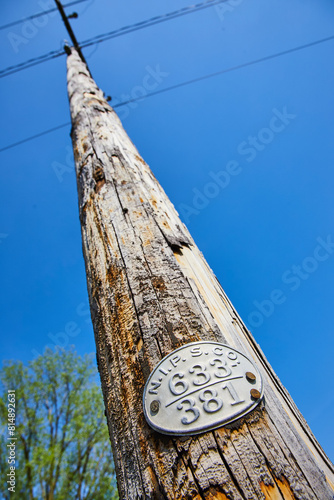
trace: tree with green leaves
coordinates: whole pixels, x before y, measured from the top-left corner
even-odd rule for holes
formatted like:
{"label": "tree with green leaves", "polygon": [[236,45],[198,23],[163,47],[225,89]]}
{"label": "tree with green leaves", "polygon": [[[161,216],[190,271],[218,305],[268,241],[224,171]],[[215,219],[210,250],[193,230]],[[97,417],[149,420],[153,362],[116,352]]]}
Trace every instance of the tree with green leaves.
{"label": "tree with green leaves", "polygon": [[[43,355],[30,362],[27,367],[20,362],[6,362],[0,372],[1,388],[0,413],[2,425],[0,441],[0,467],[3,498],[16,500],[114,500],[118,499],[113,459],[110,446],[101,392],[95,381],[96,371],[90,356],[80,357],[73,351],[55,350],[47,349]],[[9,400],[13,401],[11,394],[15,394],[15,429],[13,437],[17,438],[15,442],[15,479],[15,492],[8,490],[10,466],[8,442],[9,432],[8,421],[13,419],[13,409],[9,410]]]}

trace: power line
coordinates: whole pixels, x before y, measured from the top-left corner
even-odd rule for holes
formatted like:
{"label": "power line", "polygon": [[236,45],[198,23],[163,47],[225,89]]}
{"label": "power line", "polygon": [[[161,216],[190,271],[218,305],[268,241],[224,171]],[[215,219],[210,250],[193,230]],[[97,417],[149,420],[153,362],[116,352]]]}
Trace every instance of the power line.
{"label": "power line", "polygon": [[[141,100],[179,88],[195,83],[218,76],[223,74],[254,65],[301,50],[329,41],[334,39],[334,35],[326,38],[283,51],[260,58],[228,68],[189,80],[161,89],[149,93],[145,96],[141,96],[123,101],[113,106],[114,109],[124,106],[131,102],[135,102]],[[11,144],[0,149],[1,152],[50,133],[66,126],[70,125],[70,121],[65,123],[44,131],[38,134],[29,137],[20,141]]]}
{"label": "power line", "polygon": [[[95,36],[78,44],[82,48],[88,47],[97,43],[101,43],[107,40],[114,38],[158,24],[185,15],[226,2],[227,0],[206,0],[206,1],[193,5],[185,7],[181,9],[148,19],[138,23],[120,28],[107,33]],[[7,76],[47,61],[65,54],[64,50],[59,50],[57,51],[52,51],[43,55],[13,66],[8,67],[0,71],[0,78]]]}
{"label": "power line", "polygon": [[130,99],[121,103],[117,106],[121,105],[125,105],[132,102],[166,92],[172,90],[194,83],[227,73],[253,65],[273,59],[278,57],[320,44],[334,39],[334,35],[326,38],[312,42],[267,56],[260,58],[225,69],[199,77],[179,83],[169,87],[152,92],[142,97]]}
{"label": "power line", "polygon": [[84,48],[90,46],[96,43],[100,43],[104,41],[148,27],[164,22],[208,8],[229,1],[227,0],[206,0],[206,1],[179,9],[162,15],[156,16],[146,20],[108,32],[91,38],[80,43],[80,47]]}
{"label": "power line", "polygon": [[[13,66],[8,67],[5,69],[0,71],[0,78],[4,77],[17,72],[50,60],[58,57],[65,54],[65,50],[60,50],[56,51],[52,51],[48,53]],[[278,57],[278,56],[306,48],[332,40],[334,36],[330,36],[298,47],[287,50],[272,56],[268,56],[268,58]],[[97,44],[107,40],[107,39],[123,35],[132,31],[125,31],[116,35],[93,42],[87,41],[80,43],[80,47],[87,47],[91,45]],[[125,29],[126,27],[116,31],[118,32]],[[146,25],[142,27],[144,28],[151,25]],[[131,30],[135,32],[135,29]],[[99,36],[105,36],[104,34]]]}
{"label": "power line", "polygon": [[16,65],[10,66],[0,71],[0,78],[2,78],[23,70],[50,60],[58,57],[66,53],[64,50],[58,50],[56,51],[50,51],[49,53],[33,58],[21,63]]}
{"label": "power line", "polygon": [[69,121],[65,123],[57,126],[50,129],[48,129],[42,132],[26,138],[6,146],[0,149],[0,152],[7,150],[22,144],[30,141],[37,138],[48,134],[71,124]]}
{"label": "power line", "polygon": [[[57,11],[57,8],[52,8],[36,14],[35,14],[19,20],[14,21],[5,25],[0,26],[0,30],[2,30],[27,21],[49,14],[55,11]],[[88,0],[75,0],[73,1],[68,3],[63,6],[64,8],[69,7],[83,2],[90,1]]]}

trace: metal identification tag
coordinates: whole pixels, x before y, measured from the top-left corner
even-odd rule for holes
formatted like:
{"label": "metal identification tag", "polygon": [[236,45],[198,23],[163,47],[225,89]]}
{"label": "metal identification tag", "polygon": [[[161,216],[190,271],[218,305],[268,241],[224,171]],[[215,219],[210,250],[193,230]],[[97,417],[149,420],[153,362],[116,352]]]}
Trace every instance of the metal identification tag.
{"label": "metal identification tag", "polygon": [[226,345],[214,342],[204,342],[200,341],[188,344],[177,349],[161,360],[150,375],[144,388],[143,403],[145,417],[149,425],[158,432],[170,435],[193,435],[222,426],[239,418],[254,409],[261,399],[263,394],[263,386],[261,376],[257,368],[245,355]]}

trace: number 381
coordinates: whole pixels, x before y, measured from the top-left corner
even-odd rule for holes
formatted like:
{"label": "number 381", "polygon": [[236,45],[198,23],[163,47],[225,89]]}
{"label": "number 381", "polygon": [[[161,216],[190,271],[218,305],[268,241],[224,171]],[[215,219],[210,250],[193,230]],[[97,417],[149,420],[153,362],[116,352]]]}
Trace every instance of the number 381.
{"label": "number 381", "polygon": [[[203,409],[208,413],[213,413],[219,411],[223,405],[223,401],[217,397],[217,391],[213,389],[205,389],[199,393],[199,398],[203,405]],[[188,404],[188,408],[185,409],[185,413],[189,413],[189,417],[183,417],[181,420],[182,424],[188,425],[194,422],[198,419],[200,415],[200,410],[195,406],[196,402],[193,398],[189,397],[180,402],[177,406],[177,410],[182,410],[185,404]]]}
{"label": "number 381", "polygon": [[[203,408],[206,413],[214,413],[220,410],[223,406],[223,400],[217,396],[217,391],[212,388],[206,388],[200,392],[198,396]],[[200,412],[196,405],[195,399],[191,397],[186,397],[177,405],[177,409],[180,411],[184,409],[185,413],[189,414],[189,416],[185,416],[181,418],[181,423],[185,425],[191,424],[199,418]],[[239,397],[231,382],[227,382],[222,385],[223,390],[227,389],[228,394],[229,392],[231,403],[230,401],[231,406],[237,405],[245,401]]]}

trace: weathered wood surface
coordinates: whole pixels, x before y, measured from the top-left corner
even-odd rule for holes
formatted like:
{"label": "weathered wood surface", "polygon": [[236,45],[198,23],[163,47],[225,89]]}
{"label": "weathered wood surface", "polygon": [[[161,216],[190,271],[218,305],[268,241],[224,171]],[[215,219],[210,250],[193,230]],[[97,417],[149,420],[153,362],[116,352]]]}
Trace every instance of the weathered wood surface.
{"label": "weathered wood surface", "polygon": [[[288,394],[272,370],[261,351],[232,306],[161,187],[125,132],[116,114],[107,103],[74,49],[68,59],[68,88],[73,128],[72,135],[76,166],[82,236],[92,319],[96,338],[97,356],[121,499],[307,499],[332,500],[333,492],[329,484],[333,479],[332,466]],[[265,402],[251,413],[226,427],[194,437],[176,439],[158,434],[147,425],[142,410],[143,389],[150,372],[163,357],[186,343],[198,340],[209,340],[227,343],[251,357],[262,373],[265,385]]]}

